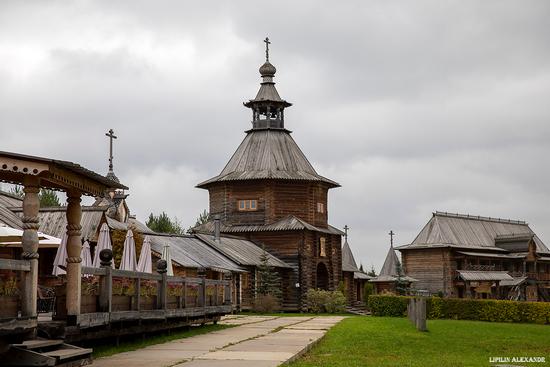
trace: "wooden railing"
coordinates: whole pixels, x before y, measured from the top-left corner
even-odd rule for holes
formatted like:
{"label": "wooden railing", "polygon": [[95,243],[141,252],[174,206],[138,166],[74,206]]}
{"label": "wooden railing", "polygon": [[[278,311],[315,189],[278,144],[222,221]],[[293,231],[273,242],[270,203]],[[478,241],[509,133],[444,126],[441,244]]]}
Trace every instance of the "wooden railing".
{"label": "wooden railing", "polygon": [[[25,332],[36,327],[37,323],[36,317],[20,316],[21,309],[18,295],[2,295],[0,298],[1,311],[0,309],[0,336],[7,335],[18,332]],[[25,274],[30,272],[30,262],[26,260],[0,259],[0,270],[6,270],[16,272],[22,272]]]}
{"label": "wooden railing", "polygon": [[[162,260],[157,263],[157,274],[112,269],[110,262],[103,259],[101,268],[82,267],[82,281],[83,291],[81,295],[81,313],[75,322],[82,328],[103,325],[114,321],[204,316],[231,312],[232,308],[231,289],[231,282],[227,276],[225,280],[214,280],[203,277],[194,278],[167,276],[166,271],[166,263]],[[58,302],[56,318],[64,318],[63,311],[64,301]]]}

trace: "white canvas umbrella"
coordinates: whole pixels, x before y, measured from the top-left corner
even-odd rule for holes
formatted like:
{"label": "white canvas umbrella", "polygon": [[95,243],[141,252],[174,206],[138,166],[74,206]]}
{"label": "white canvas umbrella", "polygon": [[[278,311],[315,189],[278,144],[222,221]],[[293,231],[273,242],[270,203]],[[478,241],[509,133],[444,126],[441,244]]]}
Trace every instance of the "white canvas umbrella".
{"label": "white canvas umbrella", "polygon": [[135,243],[133,237],[133,232],[128,229],[124,244],[122,257],[121,262],[119,269],[120,270],[136,271],[137,266],[136,261],[136,256]]}
{"label": "white canvas umbrella", "polygon": [[172,262],[171,258],[170,249],[168,245],[165,245],[163,248],[162,259],[166,261],[167,263],[167,275],[169,276],[174,276]]}
{"label": "white canvas umbrella", "polygon": [[[8,245],[21,244],[23,235],[23,230],[12,228],[4,225],[0,225],[0,245]],[[38,232],[38,240],[45,240],[46,238],[44,234]]]}
{"label": "white canvas umbrella", "polygon": [[142,246],[138,264],[137,267],[137,271],[141,272],[152,273],[151,245],[150,240],[150,239],[147,235],[145,238]]}
{"label": "white canvas umbrella", "polygon": [[68,237],[66,233],[64,233],[57,251],[53,264],[53,269],[52,274],[57,276],[61,275],[66,274],[65,270],[59,267],[60,266],[66,267],[67,263],[67,243]]}
{"label": "white canvas umbrella", "polygon": [[[92,266],[98,268],[100,267],[100,260],[99,255],[102,249],[112,249],[109,227],[108,227],[107,223],[103,223],[101,227],[96,247]],[[114,269],[114,262],[113,260],[112,265]]]}
{"label": "white canvas umbrella", "polygon": [[82,261],[81,265],[87,267],[92,267],[92,260],[91,255],[89,242],[87,241],[85,241],[82,247]]}

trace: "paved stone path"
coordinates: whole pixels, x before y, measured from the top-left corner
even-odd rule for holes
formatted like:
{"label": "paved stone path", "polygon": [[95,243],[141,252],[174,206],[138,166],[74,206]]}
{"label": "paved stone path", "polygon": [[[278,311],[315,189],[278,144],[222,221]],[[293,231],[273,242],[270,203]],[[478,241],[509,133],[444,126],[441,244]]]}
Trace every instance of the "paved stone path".
{"label": "paved stone path", "polygon": [[93,362],[93,367],[238,367],[269,367],[276,366],[294,359],[306,351],[325,334],[328,329],[343,319],[343,317],[295,317],[243,316],[238,315],[225,317],[220,323],[238,326],[233,328],[216,331],[210,333],[151,346],[136,351],[120,353],[112,356],[98,359]]}

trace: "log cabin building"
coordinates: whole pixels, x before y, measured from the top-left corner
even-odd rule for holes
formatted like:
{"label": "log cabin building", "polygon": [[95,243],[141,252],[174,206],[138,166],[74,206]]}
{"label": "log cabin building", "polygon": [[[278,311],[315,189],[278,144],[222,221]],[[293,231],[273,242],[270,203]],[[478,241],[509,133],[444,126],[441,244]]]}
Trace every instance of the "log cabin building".
{"label": "log cabin building", "polygon": [[432,217],[411,244],[398,247],[402,254],[403,268],[406,274],[418,280],[415,287],[420,290],[425,290],[435,294],[439,293],[447,297],[505,299],[535,301],[550,301],[550,250],[524,221],[513,220],[439,212],[435,212]]}
{"label": "log cabin building", "polygon": [[[282,281],[283,294],[282,307],[285,311],[303,309],[305,293],[308,289],[315,288],[335,290],[342,279],[342,262],[341,239],[343,232],[328,224],[328,190],[341,186],[336,182],[318,174],[298,146],[285,126],[285,109],[292,105],[280,97],[273,81],[277,69],[270,63],[266,51],[266,61],[259,69],[262,81],[256,97],[243,104],[252,112],[252,128],[246,132],[246,136],[220,174],[196,186],[209,191],[209,210],[211,217],[219,216],[221,233],[240,236],[264,245],[267,251],[291,266],[291,270],[284,273]],[[214,220],[193,229],[198,233],[214,233]]]}
{"label": "log cabin building", "polygon": [[348,237],[347,233],[348,227],[345,226],[344,244],[342,248],[342,270],[343,284],[348,304],[354,305],[363,303],[366,301],[363,297],[363,291],[365,283],[371,279],[372,277],[366,274],[358,268],[355,259],[348,242]]}

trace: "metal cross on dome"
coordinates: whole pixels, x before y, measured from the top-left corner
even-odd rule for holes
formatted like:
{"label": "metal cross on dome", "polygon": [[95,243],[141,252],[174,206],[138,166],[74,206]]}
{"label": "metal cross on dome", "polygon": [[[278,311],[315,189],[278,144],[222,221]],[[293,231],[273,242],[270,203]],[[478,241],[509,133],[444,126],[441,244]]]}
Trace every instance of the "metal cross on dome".
{"label": "metal cross on dome", "polygon": [[266,45],[266,62],[270,61],[269,60],[269,44],[271,44],[271,42],[270,42],[268,37],[266,37],[264,41]]}
{"label": "metal cross on dome", "polygon": [[110,145],[109,164],[109,170],[112,171],[113,171],[113,139],[115,139],[118,137],[114,135],[114,133],[113,129],[110,129],[105,135],[109,137],[110,139]]}

